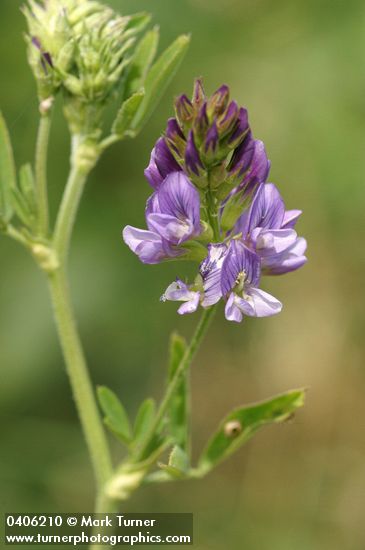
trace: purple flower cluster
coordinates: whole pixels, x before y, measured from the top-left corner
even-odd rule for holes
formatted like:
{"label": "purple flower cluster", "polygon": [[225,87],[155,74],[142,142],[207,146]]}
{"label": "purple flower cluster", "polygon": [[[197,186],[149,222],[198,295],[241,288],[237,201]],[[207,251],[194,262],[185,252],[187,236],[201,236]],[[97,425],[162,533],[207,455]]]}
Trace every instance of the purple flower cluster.
{"label": "purple flower cluster", "polygon": [[224,85],[210,98],[206,99],[200,80],[195,84],[192,102],[184,95],[175,102],[176,118],[169,120],[165,134],[155,144],[145,176],[155,191],[148,200],[145,213],[148,231],[128,226],[123,231],[124,241],[143,263],[154,264],[167,259],[180,257],[199,261],[199,272],[193,284],[187,284],[178,278],[167,289],[161,299],[183,302],[177,311],[181,314],[192,313],[201,305],[205,309],[222,299],[226,301],[225,314],[228,320],[240,322],[244,315],[260,317],[273,315],[281,311],[282,305],[277,299],[259,288],[261,276],[283,274],[297,269],[305,263],[306,240],[298,236],[294,228],[302,211],[286,210],[283,200],[274,184],[266,182],[270,167],[263,143],[253,138],[248,122],[247,111],[229,99],[229,89]]}

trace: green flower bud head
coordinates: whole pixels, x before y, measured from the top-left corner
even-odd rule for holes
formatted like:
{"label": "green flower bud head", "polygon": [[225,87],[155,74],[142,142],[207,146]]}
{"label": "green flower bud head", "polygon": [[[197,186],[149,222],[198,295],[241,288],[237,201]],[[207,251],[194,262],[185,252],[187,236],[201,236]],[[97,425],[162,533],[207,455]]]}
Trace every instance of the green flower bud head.
{"label": "green flower bud head", "polygon": [[133,48],[137,36],[149,21],[150,17],[146,14],[138,14],[130,16],[121,16],[109,7],[96,1],[86,0],[46,0],[40,1],[28,0],[28,4],[22,8],[28,22],[28,58],[37,83],[39,96],[41,101],[53,96],[61,89],[64,93],[65,104],[64,111],[73,133],[98,134],[102,112],[108,100],[117,92],[124,73],[132,59]]}

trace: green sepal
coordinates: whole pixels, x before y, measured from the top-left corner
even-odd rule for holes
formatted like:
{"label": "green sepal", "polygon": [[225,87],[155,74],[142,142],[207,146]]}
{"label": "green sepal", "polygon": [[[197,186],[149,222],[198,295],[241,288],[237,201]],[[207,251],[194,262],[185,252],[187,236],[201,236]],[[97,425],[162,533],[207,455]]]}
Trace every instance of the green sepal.
{"label": "green sepal", "polygon": [[145,81],[144,86],[146,93],[144,98],[133,122],[132,129],[138,132],[151,115],[161,96],[175,74],[187,50],[190,40],[189,35],[181,35],[166,49],[154,64],[148,74]]}
{"label": "green sepal", "polygon": [[12,148],[9,134],[4,117],[0,111],[0,220],[6,223],[10,221],[13,212],[12,201],[12,190],[16,188],[16,173]]}
{"label": "green sepal", "polygon": [[159,468],[167,473],[172,477],[176,479],[182,479],[187,476],[190,467],[189,462],[189,458],[186,452],[177,445],[173,447],[170,455],[168,464],[158,463]]}
{"label": "green sepal", "polygon": [[159,30],[157,26],[155,28],[147,32],[140,41],[137,46],[129,67],[128,74],[125,85],[125,97],[129,97],[144,85],[145,79],[149,69],[155,57],[157,50],[159,39]]}
{"label": "green sepal", "polygon": [[180,247],[185,250],[187,250],[185,254],[181,256],[181,259],[188,261],[195,261],[200,262],[206,258],[207,254],[207,250],[205,246],[196,240],[191,240],[185,243]]}
{"label": "green sepal", "polygon": [[111,390],[103,386],[97,388],[98,401],[105,416],[104,421],[105,425],[120,439],[125,443],[129,444],[132,438],[129,420],[126,412],[118,397]]}
{"label": "green sepal", "polygon": [[[183,374],[171,400],[168,412],[169,432],[173,439],[176,445],[185,450],[188,448],[189,430],[189,395],[188,372]],[[173,332],[170,338],[169,359],[168,384],[171,382],[184,356],[187,349],[187,344],[184,338],[180,336],[177,332]]]}
{"label": "green sepal", "polygon": [[140,105],[145,95],[145,91],[142,89],[135,93],[125,101],[123,103],[120,109],[117,114],[115,121],[112,127],[112,133],[120,137],[127,135],[131,127],[131,124]]}
{"label": "green sepal", "polygon": [[221,225],[222,231],[226,232],[232,229],[239,218],[243,212],[247,207],[252,199],[252,194],[247,195],[245,188],[237,193],[232,194],[227,201],[224,206],[223,212],[221,218]]}
{"label": "green sepal", "polygon": [[154,399],[149,398],[142,402],[137,413],[133,433],[134,431],[133,442],[135,444],[141,444],[144,440],[145,437],[149,432],[154,420],[156,412],[156,405]]}
{"label": "green sepal", "polygon": [[289,419],[298,408],[303,406],[304,403],[305,391],[302,389],[290,391],[265,401],[252,405],[241,407],[234,410],[229,414],[223,420],[202,454],[197,469],[202,475],[208,472],[221,462],[227,458],[237,450],[253,436],[255,432],[265,425],[272,423],[278,423]]}

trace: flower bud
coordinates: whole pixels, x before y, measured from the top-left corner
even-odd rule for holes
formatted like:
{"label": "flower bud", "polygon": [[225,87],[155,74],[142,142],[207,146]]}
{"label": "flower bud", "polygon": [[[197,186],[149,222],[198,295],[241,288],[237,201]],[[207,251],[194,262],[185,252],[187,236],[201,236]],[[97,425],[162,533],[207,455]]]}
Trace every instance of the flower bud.
{"label": "flower bud", "polygon": [[182,95],[176,99],[175,103],[175,107],[176,117],[179,123],[182,128],[189,128],[193,119],[194,109],[192,104],[186,95]]}
{"label": "flower bud", "polygon": [[227,85],[222,85],[210,98],[207,103],[207,108],[208,118],[212,118],[225,112],[229,99],[229,89]]}

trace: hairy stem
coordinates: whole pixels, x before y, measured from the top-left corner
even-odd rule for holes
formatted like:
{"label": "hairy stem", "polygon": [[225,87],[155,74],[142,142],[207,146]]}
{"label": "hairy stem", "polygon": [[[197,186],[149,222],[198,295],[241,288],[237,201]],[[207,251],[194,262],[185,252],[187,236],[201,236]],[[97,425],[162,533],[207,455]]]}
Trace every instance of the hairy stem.
{"label": "hairy stem", "polygon": [[39,216],[38,221],[38,231],[41,236],[46,236],[48,232],[49,224],[48,189],[47,188],[47,168],[48,146],[51,123],[51,110],[49,112],[41,116],[39,125],[36,145],[35,164],[35,174],[36,188],[38,199]]}
{"label": "hairy stem", "polygon": [[104,486],[112,473],[112,467],[109,449],[97,405],[85,358],[73,313],[66,270],[71,235],[83,189],[89,172],[82,163],[78,163],[78,149],[80,142],[79,137],[74,137],[72,145],[71,170],[57,218],[53,241],[53,246],[59,262],[59,268],[49,274],[49,285],[58,333],[76,405],[91,458],[95,475],[98,485],[98,494],[97,501],[103,503]]}
{"label": "hairy stem", "polygon": [[73,314],[68,285],[65,271],[61,268],[49,275],[49,284],[55,318],[59,337],[73,394],[92,462],[99,490],[102,491],[105,483],[111,477],[112,469],[110,456],[105,434],[99,414],[85,359]]}
{"label": "hairy stem", "polygon": [[137,460],[141,459],[153,436],[156,432],[170,404],[172,398],[180,381],[181,377],[191,364],[194,357],[209,327],[211,321],[216,310],[217,306],[216,305],[204,310],[204,311],[195,332],[187,349],[175,373],[168,386],[153,423],[148,434],[145,439],[143,446],[138,454]]}

